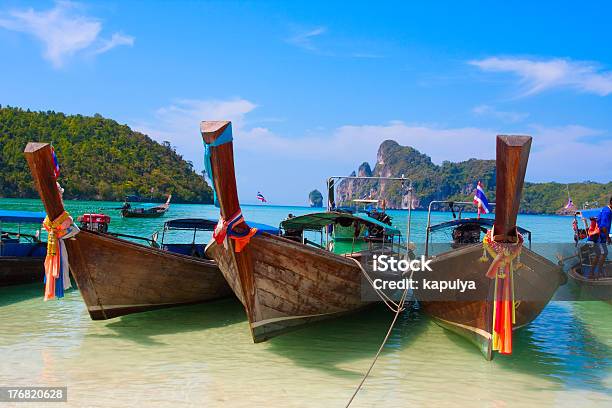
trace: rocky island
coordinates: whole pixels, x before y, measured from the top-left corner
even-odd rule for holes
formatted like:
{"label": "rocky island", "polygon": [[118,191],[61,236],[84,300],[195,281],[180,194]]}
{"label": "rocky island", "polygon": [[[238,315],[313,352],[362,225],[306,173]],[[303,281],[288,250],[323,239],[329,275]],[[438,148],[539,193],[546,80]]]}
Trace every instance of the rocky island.
{"label": "rocky island", "polygon": [[323,198],[322,194],[319,190],[315,189],[309,193],[309,205],[310,207],[319,208],[323,207]]}
{"label": "rocky island", "polygon": [[[484,186],[489,202],[495,202],[495,160],[471,159],[456,163],[445,161],[439,165],[433,163],[430,157],[409,146],[403,146],[392,140],[386,140],[379,147],[376,161],[373,170],[368,162],[364,162],[350,176],[399,177],[403,174],[413,180],[413,192],[412,209],[426,209],[432,200],[472,201],[476,185],[480,180]],[[605,184],[588,182],[563,184],[553,182],[545,183],[525,183],[520,211],[527,213],[555,213],[566,204],[568,188],[575,204],[591,201],[605,202],[612,193],[612,181]],[[409,207],[407,190],[408,186],[399,181],[357,180],[343,180],[337,185],[336,196],[337,205],[349,204],[351,199],[372,197],[385,200],[388,208],[404,209]]]}

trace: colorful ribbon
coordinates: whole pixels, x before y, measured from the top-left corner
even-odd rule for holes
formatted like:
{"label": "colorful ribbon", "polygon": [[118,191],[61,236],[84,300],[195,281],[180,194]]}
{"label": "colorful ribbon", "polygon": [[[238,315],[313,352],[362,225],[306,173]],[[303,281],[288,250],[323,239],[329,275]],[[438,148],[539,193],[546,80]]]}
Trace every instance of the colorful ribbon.
{"label": "colorful ribbon", "polygon": [[45,270],[45,288],[44,301],[55,298],[60,298],[64,296],[64,290],[71,287],[69,275],[69,266],[67,252],[63,240],[75,236],[79,231],[78,227],[73,224],[73,218],[65,211],[52,221],[47,216],[42,224],[48,233],[47,252],[44,264]]}
{"label": "colorful ribbon", "polygon": [[515,309],[516,305],[514,294],[514,271],[521,267],[520,256],[524,240],[521,234],[517,233],[517,242],[513,243],[497,242],[493,239],[494,235],[493,228],[488,231],[483,240],[483,256],[479,259],[483,262],[488,262],[488,254],[493,260],[487,271],[486,276],[490,279],[495,279],[494,290],[492,326],[492,341],[493,349],[503,354],[512,354],[512,328],[516,321]]}
{"label": "colorful ribbon", "polygon": [[250,241],[251,237],[257,234],[258,230],[257,228],[249,228],[249,230],[243,233],[234,232],[234,227],[244,222],[244,218],[240,209],[227,221],[220,216],[218,223],[213,233],[213,238],[217,243],[218,245],[222,244],[227,236],[233,240],[234,240],[235,244],[234,248],[237,253],[242,251],[242,250]]}

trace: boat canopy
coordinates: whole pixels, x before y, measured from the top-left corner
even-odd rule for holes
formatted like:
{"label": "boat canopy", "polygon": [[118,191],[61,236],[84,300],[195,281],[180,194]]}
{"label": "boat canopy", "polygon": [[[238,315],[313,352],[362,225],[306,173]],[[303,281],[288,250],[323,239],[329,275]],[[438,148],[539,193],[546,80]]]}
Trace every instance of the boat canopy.
{"label": "boat canopy", "polygon": [[586,209],[577,211],[576,214],[582,218],[587,220],[593,217],[598,218],[600,213],[601,213],[602,208],[596,208],[594,209]]}
{"label": "boat canopy", "polygon": [[44,220],[46,216],[46,213],[42,212],[18,211],[10,210],[0,210],[0,222],[20,223],[41,224]]}
{"label": "boat canopy", "polygon": [[[179,219],[171,220],[165,223],[165,230],[192,230],[213,231],[217,225],[217,221],[206,219],[186,218],[184,219]],[[259,229],[257,230],[263,232],[275,235],[278,235],[279,229],[269,225],[247,221],[247,223],[250,227]]]}
{"label": "boat canopy", "polygon": [[377,204],[378,202],[378,200],[374,199],[354,199],[353,202],[360,203]]}
{"label": "boat canopy", "polygon": [[367,226],[375,226],[382,227],[387,235],[399,235],[402,233],[397,228],[381,222],[371,217],[364,213],[357,213],[353,214],[344,212],[339,212],[331,211],[327,212],[313,213],[295,217],[285,220],[281,224],[282,229],[291,229],[298,230],[302,229],[311,230],[318,230],[328,225],[337,223],[349,225],[356,221]]}
{"label": "boat canopy", "polygon": [[264,232],[273,235],[278,235],[280,230],[276,227],[265,224],[250,221],[246,221],[247,225],[252,228],[256,228],[259,232]]}
{"label": "boat canopy", "polygon": [[[438,224],[431,226],[430,229],[431,232],[436,231],[447,228],[451,228],[456,226],[468,224],[477,224],[482,226],[491,227],[494,225],[494,218],[464,218],[462,219],[456,219]],[[517,225],[518,232],[523,235],[527,235],[529,240],[531,240],[531,231],[528,230]]]}
{"label": "boat canopy", "polygon": [[217,221],[206,219],[186,218],[184,219],[177,219],[171,220],[165,223],[165,229],[170,230],[190,230],[197,229],[195,230],[213,231],[217,224]]}

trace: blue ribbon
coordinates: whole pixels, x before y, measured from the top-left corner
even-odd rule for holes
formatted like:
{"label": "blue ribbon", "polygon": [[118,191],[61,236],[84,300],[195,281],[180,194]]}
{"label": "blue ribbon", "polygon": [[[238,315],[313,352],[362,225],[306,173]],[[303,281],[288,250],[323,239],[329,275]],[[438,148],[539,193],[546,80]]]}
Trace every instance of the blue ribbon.
{"label": "blue ribbon", "polygon": [[217,147],[222,145],[233,141],[232,130],[232,126],[230,122],[221,135],[213,142],[209,144],[204,142],[205,153],[204,158],[205,171],[207,175],[210,180],[213,192],[214,204],[215,206],[219,207],[213,175],[211,160],[211,147]]}

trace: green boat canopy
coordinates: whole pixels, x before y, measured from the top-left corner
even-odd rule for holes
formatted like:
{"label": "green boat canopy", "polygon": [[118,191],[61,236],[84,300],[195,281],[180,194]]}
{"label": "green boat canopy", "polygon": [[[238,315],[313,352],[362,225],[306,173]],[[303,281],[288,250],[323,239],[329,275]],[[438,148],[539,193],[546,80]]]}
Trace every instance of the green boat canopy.
{"label": "green boat canopy", "polygon": [[386,235],[401,235],[401,231],[394,227],[381,222],[371,217],[364,213],[356,213],[354,214],[342,212],[335,212],[324,212],[314,213],[298,216],[282,221],[280,225],[282,229],[303,230],[318,230],[330,224],[339,224],[345,226],[349,226],[356,222],[368,226],[377,226],[383,228]]}

